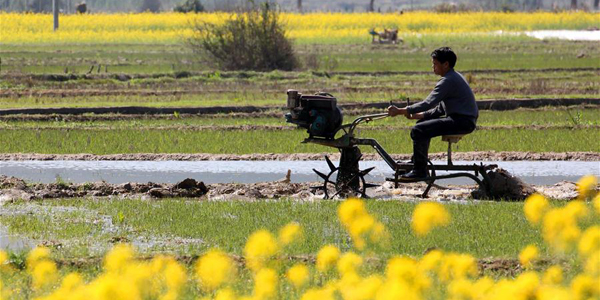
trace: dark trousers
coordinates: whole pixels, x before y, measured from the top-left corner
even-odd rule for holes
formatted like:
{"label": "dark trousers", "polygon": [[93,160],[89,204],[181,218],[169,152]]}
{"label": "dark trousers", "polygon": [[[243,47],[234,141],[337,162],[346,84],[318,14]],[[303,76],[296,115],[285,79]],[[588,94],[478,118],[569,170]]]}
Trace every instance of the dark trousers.
{"label": "dark trousers", "polygon": [[435,119],[425,120],[419,120],[415,126],[411,129],[411,137],[413,141],[413,155],[414,169],[418,171],[425,171],[428,158],[428,151],[431,138],[444,135],[463,134],[471,133],[476,127],[475,123],[470,117],[453,115],[451,116]]}

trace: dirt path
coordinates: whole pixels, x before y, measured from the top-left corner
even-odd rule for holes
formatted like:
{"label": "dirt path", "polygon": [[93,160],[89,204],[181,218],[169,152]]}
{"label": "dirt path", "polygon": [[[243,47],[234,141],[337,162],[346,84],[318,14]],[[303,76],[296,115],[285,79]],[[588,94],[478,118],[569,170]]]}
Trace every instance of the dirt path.
{"label": "dirt path", "polygon": [[[326,154],[333,160],[339,160],[339,154],[334,152],[328,153],[324,152],[322,153],[309,153],[287,154],[268,153],[264,154],[221,154],[199,153],[190,154],[180,153],[144,153],[97,155],[91,154],[52,154],[8,153],[0,154],[0,161],[17,160],[78,160],[97,161],[101,160],[116,161],[122,160],[161,161],[235,161],[239,160],[252,161],[264,161],[268,160],[283,161],[291,161],[322,160]],[[481,151],[477,152],[453,152],[453,160],[480,161],[550,161],[554,160],[571,161],[600,161],[600,153],[596,152],[542,152]],[[371,153],[365,153],[362,160],[382,160],[377,154]],[[410,154],[390,154],[395,160],[406,160],[410,159]],[[428,155],[432,159],[437,160],[446,158],[446,153],[441,152]]]}
{"label": "dirt path", "polygon": [[[0,115],[10,115],[27,114],[31,115],[60,114],[76,115],[85,114],[123,114],[127,115],[146,114],[203,114],[244,113],[258,113],[278,109],[277,106],[224,106],[202,107],[155,107],[133,106],[125,106],[121,107],[92,107],[70,108],[26,108],[0,109]],[[520,108],[537,108],[549,106],[558,106],[560,107],[578,105],[600,105],[600,98],[580,98],[576,99],[548,98],[543,99],[500,99],[484,100],[476,101],[480,110],[512,110]],[[341,109],[345,111],[371,109],[378,109],[383,110],[389,106],[389,102],[380,102],[376,103],[352,103],[339,105]],[[279,108],[282,112],[286,110],[280,107]]]}

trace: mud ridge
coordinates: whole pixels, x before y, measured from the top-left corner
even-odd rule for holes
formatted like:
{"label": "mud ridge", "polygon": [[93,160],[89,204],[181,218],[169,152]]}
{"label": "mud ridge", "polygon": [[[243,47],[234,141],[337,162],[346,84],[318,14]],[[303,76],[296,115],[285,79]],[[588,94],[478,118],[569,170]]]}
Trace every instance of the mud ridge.
{"label": "mud ridge", "polygon": [[[202,107],[156,107],[134,106],[124,106],[122,107],[108,107],[54,108],[26,108],[0,109],[0,115],[37,114],[35,115],[50,114],[70,114],[74,115],[83,114],[123,114],[127,115],[134,114],[202,114],[243,113],[258,113],[279,108],[276,106],[224,106]],[[479,110],[512,110],[520,108],[538,108],[548,106],[597,105],[600,105],[600,98],[579,98],[575,99],[569,98],[564,99],[560,98],[542,98],[538,99],[501,99],[483,100],[477,101]],[[339,105],[342,110],[385,109],[389,106],[389,102],[380,102],[378,103],[351,103]],[[284,107],[279,109],[285,111]]]}
{"label": "mud ridge", "polygon": [[[111,161],[231,161],[266,161],[270,160],[279,161],[291,161],[322,160],[326,155],[335,160],[339,160],[339,153],[323,153],[303,153],[291,154],[269,153],[262,154],[258,153],[250,154],[221,154],[199,153],[188,154],[184,153],[148,153],[114,154],[99,155],[93,154],[48,154],[26,153],[8,153],[0,154],[0,161],[46,160],[75,160],[98,161],[102,160]],[[600,161],[600,152],[549,152],[479,151],[477,152],[452,152],[453,159],[478,162],[483,161],[552,161],[556,160],[565,161]],[[441,160],[446,159],[446,152],[429,154],[431,160]],[[381,160],[379,155],[372,153],[364,153],[362,160]],[[406,160],[410,159],[411,154],[390,154],[396,160]]]}
{"label": "mud ridge", "polygon": [[[28,201],[33,200],[92,197],[110,197],[152,199],[171,198],[188,198],[201,200],[224,201],[254,201],[264,199],[277,199],[286,198],[305,201],[323,201],[323,193],[319,190],[313,190],[310,186],[316,186],[321,183],[291,183],[287,177],[278,181],[243,184],[239,183],[221,183],[205,185],[202,181],[197,181],[189,178],[175,184],[159,183],[133,183],[111,184],[104,182],[72,183],[61,182],[44,184],[40,183],[30,183],[18,178],[0,175],[0,205],[9,202],[20,200]],[[387,182],[371,190],[372,198],[405,201],[413,201],[419,198],[426,186],[426,183],[401,183],[398,188],[394,187],[393,183]],[[471,197],[475,186],[452,186],[440,189],[434,187],[430,192],[428,200],[456,201],[463,202]],[[577,197],[576,183],[564,181],[551,186],[532,186],[532,192],[536,191],[554,199],[570,200]]]}
{"label": "mud ridge", "polygon": [[[25,74],[16,73],[5,74],[0,77],[4,80],[23,80],[28,79],[32,80],[55,81],[106,79],[115,79],[123,81],[135,79],[171,77],[177,79],[182,79],[195,76],[209,77],[215,74],[211,71],[195,72],[186,72],[176,72],[149,74],[122,74],[118,73],[96,74]],[[554,68],[532,69],[484,69],[460,70],[464,74],[470,73],[474,74],[499,73],[534,73],[557,72],[577,72],[600,71],[600,68],[594,67],[589,67],[585,68]],[[325,72],[313,71],[311,75],[321,77],[328,77],[333,75],[352,76],[373,76],[406,75],[426,75],[431,74],[431,71],[390,71],[374,72],[352,71],[335,71]],[[235,78],[246,79],[256,77],[262,77],[270,73],[264,72],[248,72],[241,71],[237,72],[219,72],[221,78]],[[297,79],[301,73],[293,72],[280,72],[279,76],[284,79]]]}

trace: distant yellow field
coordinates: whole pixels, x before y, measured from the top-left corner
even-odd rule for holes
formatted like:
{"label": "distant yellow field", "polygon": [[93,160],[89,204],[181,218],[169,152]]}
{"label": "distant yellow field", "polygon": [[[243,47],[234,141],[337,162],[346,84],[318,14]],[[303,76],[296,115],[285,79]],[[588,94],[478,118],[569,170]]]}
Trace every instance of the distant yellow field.
{"label": "distant yellow field", "polygon": [[[300,14],[286,13],[281,16],[289,28],[289,36],[301,43],[320,42],[340,43],[366,41],[369,28],[400,28],[400,35],[421,34],[489,33],[499,31],[515,32],[529,30],[552,29],[584,29],[594,26],[600,27],[600,13],[573,12],[553,13],[548,12],[522,13],[481,12],[450,14],[439,14],[428,12],[409,12],[401,15],[394,13],[385,14],[373,13],[320,13]],[[32,14],[0,13],[0,44],[91,43],[176,43],[191,34],[190,25],[197,21],[216,23],[225,21],[230,15],[223,13],[181,14],[175,13],[165,13],[66,15],[60,16],[60,29],[55,33],[52,29],[52,16],[48,14]]]}

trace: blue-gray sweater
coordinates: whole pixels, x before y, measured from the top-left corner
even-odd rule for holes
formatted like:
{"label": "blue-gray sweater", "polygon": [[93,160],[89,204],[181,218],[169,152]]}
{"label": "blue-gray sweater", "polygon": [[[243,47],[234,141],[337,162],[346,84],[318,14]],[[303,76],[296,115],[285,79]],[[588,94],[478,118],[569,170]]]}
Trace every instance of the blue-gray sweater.
{"label": "blue-gray sweater", "polygon": [[408,113],[413,114],[423,112],[425,119],[431,119],[443,116],[460,115],[470,117],[474,123],[478,120],[478,110],[474,94],[464,77],[459,73],[451,69],[440,79],[434,89],[425,100],[409,106],[407,108]]}

